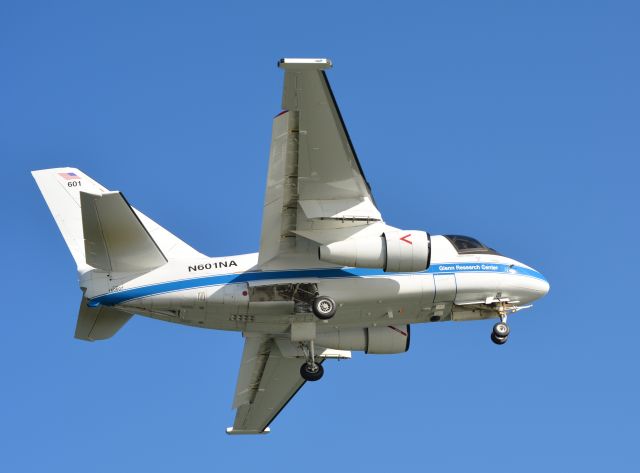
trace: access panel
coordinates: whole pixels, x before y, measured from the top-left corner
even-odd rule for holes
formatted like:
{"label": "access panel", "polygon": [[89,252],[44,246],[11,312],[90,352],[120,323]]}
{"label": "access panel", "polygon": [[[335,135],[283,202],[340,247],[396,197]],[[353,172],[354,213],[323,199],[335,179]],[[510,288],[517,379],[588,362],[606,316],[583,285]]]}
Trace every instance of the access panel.
{"label": "access panel", "polygon": [[457,288],[456,283],[455,274],[434,274],[435,292],[435,297],[434,302],[451,302],[455,299]]}

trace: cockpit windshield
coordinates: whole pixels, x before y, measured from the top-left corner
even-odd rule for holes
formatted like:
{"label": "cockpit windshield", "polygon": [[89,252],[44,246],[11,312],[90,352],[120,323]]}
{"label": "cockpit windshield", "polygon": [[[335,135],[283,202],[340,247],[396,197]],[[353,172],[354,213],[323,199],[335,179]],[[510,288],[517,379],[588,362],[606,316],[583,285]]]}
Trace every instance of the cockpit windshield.
{"label": "cockpit windshield", "polygon": [[480,242],[476,239],[468,236],[458,235],[444,235],[453,245],[459,254],[499,254],[493,249],[488,247]]}

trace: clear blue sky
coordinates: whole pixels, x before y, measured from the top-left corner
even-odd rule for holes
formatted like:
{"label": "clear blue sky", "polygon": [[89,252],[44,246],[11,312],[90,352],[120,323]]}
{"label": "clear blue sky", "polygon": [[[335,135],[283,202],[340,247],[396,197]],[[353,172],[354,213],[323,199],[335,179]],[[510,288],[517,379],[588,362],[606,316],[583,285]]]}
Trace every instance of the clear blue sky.
{"label": "clear blue sky", "polygon": [[[0,157],[5,168],[1,201],[4,299],[0,337],[0,472],[221,471],[397,471],[638,471],[640,313],[637,308],[638,160],[640,153],[640,12],[636,2],[475,2],[275,2],[237,3],[224,9],[213,2],[40,2],[4,0],[0,5]],[[77,166],[105,185],[122,191],[134,205],[208,255],[225,255],[257,251],[272,116],[279,112],[282,78],[275,61],[284,56],[330,57],[336,66],[328,75],[385,220],[396,226],[470,235],[540,270],[551,282],[551,293],[531,309],[511,318],[512,338],[500,348],[488,340],[492,321],[414,326],[411,351],[399,356],[356,355],[350,362],[327,363],[324,381],[305,387],[274,423],[269,437],[227,438],[223,429],[233,422],[231,403],[242,347],[241,334],[191,329],[136,317],[111,341],[91,344],[72,339],[79,298],[74,264],[28,171],[63,165]]]}

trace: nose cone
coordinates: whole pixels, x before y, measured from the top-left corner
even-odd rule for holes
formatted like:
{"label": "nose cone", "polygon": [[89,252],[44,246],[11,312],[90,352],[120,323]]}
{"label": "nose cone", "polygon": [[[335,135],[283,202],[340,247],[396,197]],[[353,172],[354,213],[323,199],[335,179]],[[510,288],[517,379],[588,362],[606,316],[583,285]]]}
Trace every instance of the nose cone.
{"label": "nose cone", "polygon": [[542,275],[543,274],[538,273],[540,278],[531,278],[530,285],[529,289],[536,300],[544,296],[549,292],[550,286],[548,282]]}
{"label": "nose cone", "polygon": [[549,292],[550,286],[547,280],[540,272],[528,267],[516,266],[509,271],[513,276],[511,286],[514,292],[522,303],[528,303],[543,297]]}

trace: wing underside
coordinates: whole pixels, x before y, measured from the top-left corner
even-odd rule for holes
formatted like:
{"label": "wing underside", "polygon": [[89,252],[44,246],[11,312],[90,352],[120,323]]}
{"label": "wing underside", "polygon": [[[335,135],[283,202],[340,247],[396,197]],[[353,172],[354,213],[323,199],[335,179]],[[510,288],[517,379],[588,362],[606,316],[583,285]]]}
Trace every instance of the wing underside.
{"label": "wing underside", "polygon": [[[268,426],[302,387],[306,383],[300,374],[300,368],[304,360],[302,351],[294,344],[286,339],[277,339],[267,335],[245,334],[245,342],[240,370],[233,404],[233,408],[237,409],[233,426],[227,429],[227,434],[259,434],[269,432]],[[328,358],[351,358],[351,352],[319,348],[320,363]]]}
{"label": "wing underside", "polygon": [[293,256],[299,265],[317,265],[317,242],[323,243],[351,237],[360,232],[378,231],[375,227],[383,221],[376,206],[324,71],[332,65],[327,59],[282,59],[279,65],[285,72],[282,106],[284,111],[274,118],[263,217],[259,263],[261,267],[278,267],[278,262]]}
{"label": "wing underside", "polygon": [[295,358],[284,358],[272,339],[265,337],[260,336],[246,338],[242,362],[234,404],[237,411],[233,427],[226,431],[231,434],[246,433],[263,433],[271,422],[303,385],[305,382],[299,374],[300,361]]}
{"label": "wing underside", "polygon": [[[264,205],[258,268],[263,269],[297,268],[331,266],[319,260],[319,245],[371,234],[382,234],[386,226],[375,204],[370,187],[364,175],[325,73],[332,63],[325,59],[282,59],[278,65],[285,72],[282,102],[283,112],[274,118]],[[226,431],[230,434],[255,434],[268,432],[269,425],[305,383],[299,369],[306,359],[303,348],[282,335],[246,334],[245,346],[233,404],[236,414],[233,426]],[[350,352],[326,349],[316,346],[315,352],[320,363],[328,358],[350,358]]]}

